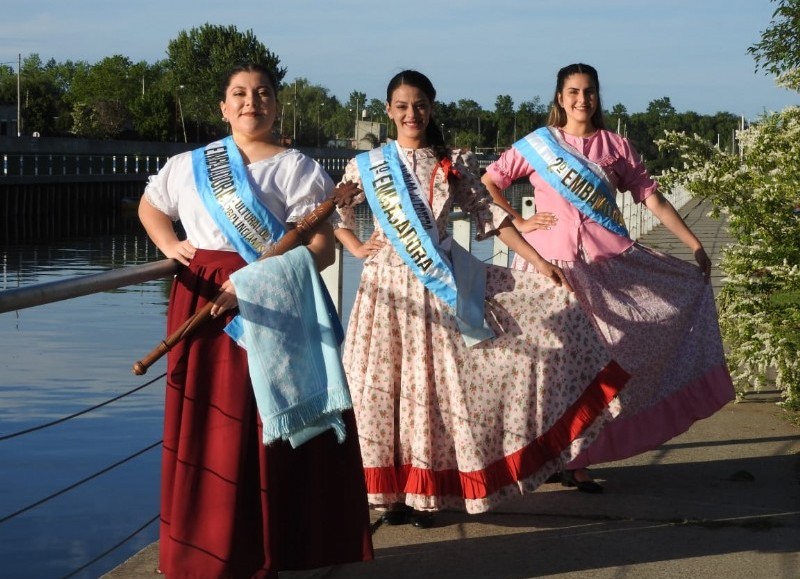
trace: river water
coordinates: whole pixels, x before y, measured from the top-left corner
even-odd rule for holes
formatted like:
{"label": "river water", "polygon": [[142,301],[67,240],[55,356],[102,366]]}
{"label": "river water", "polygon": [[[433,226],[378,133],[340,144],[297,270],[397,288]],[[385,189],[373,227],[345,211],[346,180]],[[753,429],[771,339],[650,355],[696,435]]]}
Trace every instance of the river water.
{"label": "river water", "polygon": [[[165,317],[170,280],[163,279],[0,315],[0,569],[0,576],[10,579],[92,578],[100,576],[157,539],[158,494],[165,358],[153,365],[145,376],[132,375],[131,364],[151,351],[164,336]],[[86,233],[51,241],[8,244],[0,248],[0,290],[24,287],[163,259],[131,213],[113,233]],[[347,322],[360,275],[361,263],[345,252],[341,317]],[[373,231],[370,215],[360,214],[358,235],[367,236]],[[472,247],[475,254],[488,260],[492,245],[483,242]]]}

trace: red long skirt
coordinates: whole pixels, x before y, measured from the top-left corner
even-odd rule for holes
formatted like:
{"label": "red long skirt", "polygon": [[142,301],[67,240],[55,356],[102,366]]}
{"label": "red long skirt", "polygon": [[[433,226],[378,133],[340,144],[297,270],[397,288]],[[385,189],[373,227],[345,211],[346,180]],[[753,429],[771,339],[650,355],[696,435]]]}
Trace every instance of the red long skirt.
{"label": "red long skirt", "polygon": [[[222,331],[229,319],[212,320],[169,352],[162,465],[160,544],[160,570],[170,578],[242,578],[274,576],[275,571],[304,569],[367,560],[373,557],[367,499],[355,421],[352,412],[345,413],[347,439],[340,445],[331,430],[294,449],[287,442],[264,446],[261,442],[261,429],[248,372],[246,353]],[[229,274],[245,264],[236,252],[198,251],[190,267],[180,273],[173,284],[168,317],[168,335],[212,297]]]}

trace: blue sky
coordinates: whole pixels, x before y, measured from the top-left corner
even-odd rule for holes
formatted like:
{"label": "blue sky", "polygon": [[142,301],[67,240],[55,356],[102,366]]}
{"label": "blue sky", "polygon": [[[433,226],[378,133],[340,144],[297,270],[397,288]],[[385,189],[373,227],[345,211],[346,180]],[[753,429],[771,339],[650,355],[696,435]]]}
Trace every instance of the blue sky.
{"label": "blue sky", "polygon": [[722,110],[754,119],[764,112],[800,103],[800,94],[776,87],[773,78],[755,70],[755,61],[745,52],[767,28],[776,5],[768,0],[582,0],[543,2],[539,0],[465,0],[445,2],[430,0],[401,0],[394,2],[343,0],[214,0],[131,0],[126,2],[103,0],[4,0],[0,15],[0,62],[16,62],[18,54],[38,53],[42,59],[97,61],[117,53],[151,63],[166,57],[166,46],[180,31],[205,24],[234,25],[242,32],[249,30],[288,67],[285,82],[301,76],[343,100],[355,89],[372,98],[385,99],[385,87],[391,75],[405,68],[415,68],[427,74],[437,87],[439,100],[449,102],[468,97],[491,111],[498,94],[510,95],[515,104],[538,97],[545,102],[551,101],[557,69],[572,62],[587,62],[599,70],[604,108],[621,102],[630,113],[643,112],[651,101],[668,96],[676,110],[712,114]]}

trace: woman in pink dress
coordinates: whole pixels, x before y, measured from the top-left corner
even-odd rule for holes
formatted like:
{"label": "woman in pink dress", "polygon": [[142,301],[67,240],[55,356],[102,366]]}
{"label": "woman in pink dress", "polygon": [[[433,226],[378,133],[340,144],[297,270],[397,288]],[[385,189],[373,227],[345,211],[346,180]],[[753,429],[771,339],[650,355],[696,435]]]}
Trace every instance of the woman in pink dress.
{"label": "woman in pink dress", "polygon": [[[343,356],[358,426],[370,505],[387,509],[382,518],[388,524],[410,523],[421,528],[433,524],[431,512],[449,507],[473,513],[487,511],[506,497],[534,489],[589,443],[612,414],[608,407],[628,377],[610,358],[563,279],[561,270],[543,260],[512,226],[507,211],[494,204],[479,179],[467,165],[470,155],[445,148],[443,137],[431,116],[436,90],[424,74],[409,70],[397,74],[388,85],[386,109],[397,129],[397,140],[355,157],[347,167],[342,182],[356,182],[364,191],[355,202],[369,201],[375,223],[375,235],[364,244],[356,235],[353,207],[342,209],[336,235],[350,252],[366,259],[347,330]],[[455,203],[474,218],[478,239],[497,234],[510,247],[536,265],[537,274],[471,262],[447,233],[448,217]],[[468,314],[461,309],[462,298],[475,307]],[[448,282],[452,271],[458,288]],[[465,256],[469,267],[461,269]]]}
{"label": "woman in pink dress", "polygon": [[[604,128],[597,70],[585,64],[574,64],[560,69],[548,125],[524,137],[487,168],[483,181],[497,203],[514,214],[514,225],[545,259],[562,267],[579,300],[615,359],[633,376],[617,401],[619,414],[581,455],[566,466],[563,483],[587,492],[603,491],[586,470],[589,465],[621,459],[652,449],[688,429],[693,422],[711,415],[735,397],[723,352],[712,288],[709,282],[711,263],[700,241],[661,193],[628,140]],[[638,244],[629,237],[615,203],[616,191],[629,191],[635,201],[643,204],[674,234],[693,251],[698,267]],[[510,206],[501,191],[518,179],[528,178],[534,188],[536,215],[526,220]],[[525,271],[535,268],[519,255],[511,266]]]}

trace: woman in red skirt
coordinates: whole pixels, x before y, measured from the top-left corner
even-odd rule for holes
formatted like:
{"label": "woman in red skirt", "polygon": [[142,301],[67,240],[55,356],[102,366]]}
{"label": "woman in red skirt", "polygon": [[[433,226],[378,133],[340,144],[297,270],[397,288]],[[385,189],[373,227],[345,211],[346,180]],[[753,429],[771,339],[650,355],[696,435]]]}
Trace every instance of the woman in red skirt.
{"label": "woman in red skirt", "polygon": [[[212,299],[211,321],[169,351],[162,467],[160,546],[160,571],[169,577],[216,578],[276,577],[278,571],[303,569],[372,559],[368,510],[356,427],[351,409],[343,413],[346,435],[342,443],[331,429],[294,448],[288,441],[262,444],[262,426],[249,373],[247,353],[223,331],[235,312],[238,299],[228,276],[248,263],[331,193],[333,182],[316,162],[295,150],[274,144],[271,132],[278,108],[277,84],[271,72],[257,64],[234,68],[224,87],[221,109],[232,136],[195,151],[174,156],[147,185],[139,208],[140,219],[152,240],[167,257],[176,259],[186,266],[176,277],[171,291],[167,327],[168,335]],[[333,262],[333,231],[327,223],[315,233],[307,246],[319,270]],[[179,239],[173,226],[179,219],[187,238]]]}

